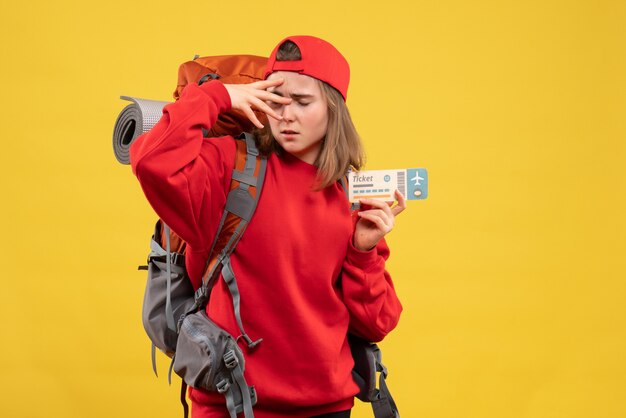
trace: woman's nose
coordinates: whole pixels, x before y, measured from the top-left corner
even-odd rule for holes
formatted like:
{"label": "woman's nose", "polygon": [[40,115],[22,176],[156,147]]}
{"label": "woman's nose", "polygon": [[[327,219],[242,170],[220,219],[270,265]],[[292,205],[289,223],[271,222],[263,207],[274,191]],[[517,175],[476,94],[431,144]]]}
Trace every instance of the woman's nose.
{"label": "woman's nose", "polygon": [[283,120],[289,121],[293,121],[294,119],[294,115],[293,102],[291,103],[283,106],[282,110],[282,114]]}

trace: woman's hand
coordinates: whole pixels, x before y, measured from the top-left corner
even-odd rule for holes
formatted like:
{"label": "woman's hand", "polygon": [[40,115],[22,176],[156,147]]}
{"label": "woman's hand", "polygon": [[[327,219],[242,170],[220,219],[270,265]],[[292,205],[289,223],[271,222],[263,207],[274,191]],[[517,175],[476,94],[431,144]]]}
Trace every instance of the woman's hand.
{"label": "woman's hand", "polygon": [[277,114],[268,103],[287,104],[291,103],[291,98],[285,97],[266,91],[267,88],[281,85],[284,81],[283,77],[278,79],[260,81],[247,84],[226,84],[224,85],[227,90],[231,100],[232,108],[242,111],[254,125],[259,128],[263,128],[263,126],[254,113],[253,109],[261,111],[277,120],[281,120],[282,116]]}
{"label": "woman's hand", "polygon": [[354,235],[354,243],[355,248],[361,251],[368,251],[375,247],[381,238],[382,238],[393,229],[396,216],[406,208],[406,201],[404,196],[396,189],[395,194],[398,204],[392,207],[389,203],[373,199],[361,199],[361,209],[358,213],[359,219],[356,224]]}

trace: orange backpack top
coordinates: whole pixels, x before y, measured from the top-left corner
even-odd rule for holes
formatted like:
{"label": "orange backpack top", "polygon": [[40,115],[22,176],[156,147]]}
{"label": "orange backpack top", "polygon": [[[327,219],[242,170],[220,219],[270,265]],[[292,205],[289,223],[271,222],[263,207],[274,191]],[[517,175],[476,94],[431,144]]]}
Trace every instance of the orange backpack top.
{"label": "orange backpack top", "polygon": [[[173,95],[174,99],[178,100],[185,86],[190,83],[197,83],[201,84],[212,79],[218,79],[225,84],[245,84],[263,80],[267,58],[253,55],[225,55],[223,56],[197,57],[180,65],[178,73],[178,83]],[[228,135],[236,136],[244,132],[252,131],[255,127],[243,113],[235,109],[219,115],[217,123],[204,135],[208,137],[214,137]],[[255,112],[257,117],[264,124],[268,117],[262,112]]]}

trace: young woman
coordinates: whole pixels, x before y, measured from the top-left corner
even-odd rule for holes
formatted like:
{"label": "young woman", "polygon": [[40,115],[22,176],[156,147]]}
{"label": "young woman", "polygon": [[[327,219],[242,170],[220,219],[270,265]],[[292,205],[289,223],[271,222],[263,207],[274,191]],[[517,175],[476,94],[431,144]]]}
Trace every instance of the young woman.
{"label": "young woman", "polygon": [[[390,253],[383,237],[393,228],[395,217],[406,208],[404,197],[396,192],[397,204],[392,207],[383,202],[363,199],[360,210],[352,213],[344,190],[339,181],[350,167],[361,168],[363,150],[345,103],[349,80],[349,63],[331,44],[311,36],[293,36],[281,41],[269,57],[264,81],[243,85],[224,85],[217,81],[186,87],[179,101],[165,107],[161,121],[149,132],[137,139],[131,148],[131,165],[148,199],[160,218],[187,242],[186,265],[192,283],[198,287],[230,185],[236,150],[233,137],[203,138],[202,131],[214,124],[219,114],[233,108],[243,111],[258,128],[256,142],[269,161],[260,199],[251,222],[231,258],[241,296],[241,317],[252,340],[263,338],[263,342],[252,349],[240,342],[246,360],[245,375],[248,384],[256,386],[258,401],[253,410],[257,418],[317,417],[349,417],[357,387],[351,377],[353,363],[347,339],[348,331],[371,341],[379,341],[396,326],[402,309],[384,264]],[[227,286],[220,279],[215,285],[207,311],[210,318],[233,336],[240,335]],[[193,418],[228,418],[225,402],[221,395],[190,388]],[[268,126],[263,126],[252,110],[268,114]]]}

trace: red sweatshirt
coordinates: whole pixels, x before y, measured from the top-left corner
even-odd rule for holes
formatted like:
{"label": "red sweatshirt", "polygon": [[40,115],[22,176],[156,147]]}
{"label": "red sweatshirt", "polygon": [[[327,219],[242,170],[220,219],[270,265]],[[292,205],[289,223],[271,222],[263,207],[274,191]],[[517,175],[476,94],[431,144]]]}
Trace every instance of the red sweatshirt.
{"label": "red sweatshirt", "polygon": [[[232,265],[241,295],[241,315],[245,330],[253,340],[264,338],[254,350],[241,343],[246,360],[245,375],[248,384],[257,387],[258,402],[254,409],[256,418],[307,417],[351,408],[357,388],[351,377],[353,362],[346,337],[348,330],[369,340],[379,341],[397,325],[402,308],[385,267],[389,251],[383,239],[372,251],[360,252],[352,246],[354,222],[344,190],[339,183],[319,191],[312,190],[317,168],[285,152],[282,156],[273,154],[268,157],[267,171],[259,203],[251,222],[232,256]],[[235,140],[231,137],[202,139],[202,128],[208,129],[216,120],[219,113],[231,108],[229,95],[221,83],[215,81],[201,85],[189,84],[178,101],[166,106],[161,119],[153,129],[137,139],[130,149],[132,167],[150,203],[160,218],[187,242],[186,266],[195,288],[199,286],[208,253],[224,207],[235,159]],[[214,287],[207,312],[215,322],[236,337],[239,332],[234,316],[231,297],[222,279]],[[193,417],[228,418],[224,399],[220,394],[190,389]]]}

